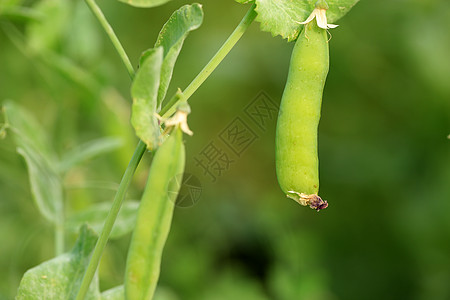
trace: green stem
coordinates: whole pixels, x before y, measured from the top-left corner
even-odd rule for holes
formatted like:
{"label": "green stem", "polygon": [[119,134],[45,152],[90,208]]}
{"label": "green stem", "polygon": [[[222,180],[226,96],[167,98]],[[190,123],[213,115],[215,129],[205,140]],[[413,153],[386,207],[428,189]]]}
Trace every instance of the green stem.
{"label": "green stem", "polygon": [[195,91],[199,88],[231,50],[246,31],[257,15],[254,9],[257,4],[253,4],[239,24],[222,46],[208,63],[183,92],[181,95],[177,94],[173,96],[160,112],[160,114],[163,118],[169,116],[175,112],[177,103],[181,101],[185,101],[190,98]]}
{"label": "green stem", "polygon": [[103,229],[94,249],[94,250],[85,274],[79,291],[76,300],[83,300],[88,290],[96,271],[102,254],[113,226],[118,214],[135,171],[142,157],[146,150],[146,146],[144,142],[140,141],[139,142],[132,157],[120,183],[111,208],[106,219]]}
{"label": "green stem", "polygon": [[110,24],[109,24],[101,10],[94,0],[85,0],[85,1],[106,32],[123,62],[128,72],[131,79],[133,80],[135,74],[134,69],[129,58],[126,53],[123,47]]}

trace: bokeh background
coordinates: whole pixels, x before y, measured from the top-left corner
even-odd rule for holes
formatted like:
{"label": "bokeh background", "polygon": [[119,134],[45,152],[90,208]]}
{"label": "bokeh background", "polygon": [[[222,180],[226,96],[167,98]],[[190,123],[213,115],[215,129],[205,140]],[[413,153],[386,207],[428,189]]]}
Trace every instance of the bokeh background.
{"label": "bokeh background", "polygon": [[[443,0],[360,1],[332,32],[330,46],[331,64],[324,95],[319,137],[321,196],[330,202],[329,208],[318,213],[285,198],[277,185],[274,155],[275,118],[267,118],[266,128],[260,129],[245,113],[245,108],[262,96],[278,106],[285,83],[293,44],[260,30],[256,21],[226,59],[190,100],[192,111],[189,121],[195,136],[185,138],[187,149],[187,171],[197,178],[203,192],[194,205],[176,208],[171,233],[165,249],[160,284],[168,299],[346,299],[450,299],[450,58],[450,2]],[[0,101],[10,99],[26,108],[45,128],[55,149],[61,155],[78,144],[107,135],[123,138],[123,146],[71,170],[64,179],[67,214],[97,203],[111,201],[114,193],[110,186],[118,183],[137,142],[129,124],[130,82],[126,71],[108,39],[82,0],[68,2],[60,11],[49,11],[46,17],[52,20],[47,36],[33,34],[34,22],[0,13]],[[13,299],[24,271],[54,256],[52,228],[39,214],[31,196],[26,165],[16,151],[12,138],[8,135],[0,143],[0,299]],[[238,23],[249,7],[232,1],[203,0],[204,24],[188,36],[176,66],[169,96],[179,88],[185,88],[212,56]],[[142,51],[152,46],[161,27],[174,10],[189,2],[177,0],[153,9],[137,9],[115,1],[100,0],[100,5],[135,65]],[[257,136],[215,180],[196,163],[205,148],[213,143],[224,153],[233,154],[219,138],[238,116]],[[102,291],[121,284],[130,234],[109,242],[100,270],[100,282]],[[151,155],[146,155],[138,170],[128,197],[138,200],[144,187]],[[7,5],[36,6],[38,1],[9,0],[1,2],[3,9]],[[70,250],[76,235],[66,237],[66,248]],[[50,48],[54,56],[42,55]]]}

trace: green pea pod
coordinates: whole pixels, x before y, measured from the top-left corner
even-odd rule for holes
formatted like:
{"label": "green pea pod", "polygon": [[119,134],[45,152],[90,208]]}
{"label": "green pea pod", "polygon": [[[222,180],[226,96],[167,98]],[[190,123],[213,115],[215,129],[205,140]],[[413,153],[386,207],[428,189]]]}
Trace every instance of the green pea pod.
{"label": "green pea pod", "polygon": [[185,150],[182,138],[182,132],[179,126],[176,126],[169,137],[157,150],[152,162],[145,191],[142,197],[135,228],[132,237],[127,259],[125,283],[125,296],[127,300],[148,300],[152,299],[158,280],[163,249],[169,232],[176,198],[180,187],[181,180],[179,176],[183,173],[185,164]]}
{"label": "green pea pod", "polygon": [[307,24],[297,40],[293,50],[286,86],[282,97],[277,124],[276,137],[276,168],[278,180],[282,191],[289,197],[301,204],[319,210],[327,207],[327,202],[322,200],[318,195],[319,184],[317,142],[317,132],[320,116],[323,89],[329,68],[329,58],[328,39],[326,30],[318,27],[315,20]]}

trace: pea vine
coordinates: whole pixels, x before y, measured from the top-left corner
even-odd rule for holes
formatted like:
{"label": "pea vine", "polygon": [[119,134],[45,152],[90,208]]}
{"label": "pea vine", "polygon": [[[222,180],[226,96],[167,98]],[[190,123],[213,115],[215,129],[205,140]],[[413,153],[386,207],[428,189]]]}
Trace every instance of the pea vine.
{"label": "pea vine", "polygon": [[[326,31],[334,23],[346,14],[359,0],[252,0],[235,0],[243,4],[249,3],[249,9],[235,29],[212,58],[185,89],[167,97],[174,67],[185,40],[191,31],[198,29],[203,21],[203,10],[200,4],[184,5],[172,14],[161,30],[153,47],[142,52],[136,72],[123,46],[95,0],[84,1],[113,44],[131,80],[131,124],[139,140],[118,187],[111,205],[92,207],[92,213],[104,217],[94,229],[87,215],[64,217],[64,189],[62,179],[71,167],[87,159],[117,148],[121,143],[113,138],[99,139],[75,149],[63,157],[56,155],[41,127],[27,111],[11,100],[3,105],[5,120],[1,132],[10,131],[17,146],[17,150],[27,164],[31,188],[35,202],[41,214],[54,228],[56,257],[27,271],[22,278],[16,299],[153,299],[158,280],[162,254],[170,228],[174,205],[180,186],[180,180],[173,179],[184,171],[185,153],[182,134],[192,134],[187,124],[190,109],[188,101],[234,47],[255,19],[263,30],[296,43],[277,128],[277,174],[283,192],[301,204],[318,210],[326,208],[327,202],[318,197],[317,124],[319,120],[322,92],[328,70],[328,39]],[[99,83],[80,66],[52,51],[47,46],[58,42],[54,36],[42,36],[43,27],[51,27],[63,22],[67,12],[66,4],[43,0],[32,8],[10,7],[0,13],[3,18],[14,20],[18,18],[30,23],[31,39],[29,43],[12,21],[2,25],[2,29],[14,44],[28,57],[38,57],[39,64],[51,65],[85,90],[88,94],[98,96]],[[100,292],[97,270],[108,239],[133,231],[127,261],[124,284],[108,291]],[[152,152],[153,158],[145,190],[140,203],[124,201],[136,170],[147,150]],[[78,239],[70,252],[65,252],[64,244],[67,224],[72,222],[79,231]],[[119,0],[132,6],[150,8],[165,4],[170,0]],[[304,124],[293,123],[295,111],[311,111],[312,119],[303,119]],[[115,226],[117,220],[127,219],[124,214],[133,215],[131,224],[118,233]],[[299,96],[298,86],[312,87],[307,96]],[[292,147],[292,136],[300,137],[302,147]],[[297,73],[298,65],[302,65],[303,73]],[[44,18],[50,14],[55,18],[49,21]],[[304,176],[294,175],[300,169]],[[299,105],[295,100],[302,99]]]}

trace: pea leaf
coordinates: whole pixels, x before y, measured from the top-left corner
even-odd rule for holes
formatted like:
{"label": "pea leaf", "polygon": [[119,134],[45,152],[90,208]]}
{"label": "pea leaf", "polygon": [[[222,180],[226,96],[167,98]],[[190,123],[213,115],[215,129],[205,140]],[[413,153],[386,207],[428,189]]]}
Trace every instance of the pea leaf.
{"label": "pea leaf", "polygon": [[142,63],[134,79],[131,90],[131,94],[133,98],[131,122],[137,135],[142,141],[146,143],[147,147],[151,150],[155,148],[157,144],[157,140],[160,132],[159,129],[158,122],[155,115],[157,107],[157,98],[161,72],[161,68],[163,57],[163,47],[158,47],[150,50],[146,58]]}
{"label": "pea leaf", "polygon": [[19,147],[17,150],[20,155],[24,157],[27,165],[32,194],[38,208],[41,213],[46,219],[52,223],[57,224],[61,223],[60,219],[63,212],[63,196],[62,185],[60,179],[56,173],[41,155],[33,150],[34,149],[24,146],[26,147]]}
{"label": "pea leaf", "polygon": [[170,1],[171,0],[118,0],[120,1],[128,4],[132,6],[139,7],[152,7],[159,6],[166,3]]}
{"label": "pea leaf", "polygon": [[[43,299],[50,300],[71,300],[75,298],[81,284],[82,279],[88,265],[91,253],[97,241],[97,237],[94,232],[85,225],[80,229],[80,235],[71,252],[63,254],[55,258],[45,262],[27,271],[21,280],[16,299],[19,300]],[[94,299],[96,300],[100,298],[100,294],[98,286],[98,278],[96,275],[90,286],[89,290],[85,299]]]}
{"label": "pea leaf", "polygon": [[[111,207],[111,203],[103,203],[97,204],[91,206],[86,210],[69,215],[65,223],[68,230],[75,232],[85,223],[92,227],[97,233],[100,233],[103,227],[107,215]],[[123,205],[117,218],[111,233],[110,239],[117,239],[132,231],[134,226],[139,205],[139,201],[126,201]]]}
{"label": "pea leaf", "polygon": [[87,160],[99,155],[112,151],[116,149],[122,145],[121,139],[110,137],[93,140],[80,145],[66,152],[63,156],[60,163],[59,168],[59,172],[64,172],[68,170],[72,167]]}
{"label": "pea leaf", "polygon": [[155,46],[156,47],[162,46],[164,50],[160,83],[158,94],[157,105],[158,110],[160,110],[162,101],[166,95],[172,75],[174,66],[183,44],[189,32],[199,28],[203,21],[203,13],[202,6],[196,3],[195,4],[183,6],[172,14],[168,21],[164,25],[158,36]]}
{"label": "pea leaf", "polygon": [[19,146],[27,145],[32,148],[37,152],[39,152],[46,160],[55,160],[56,155],[51,149],[49,140],[43,128],[32,115],[13,101],[5,101],[3,108],[5,120],[13,135],[14,139]]}
{"label": "pea leaf", "polygon": [[9,100],[4,106],[5,120],[13,135],[14,140],[17,146],[18,153],[24,157],[27,165],[32,194],[36,204],[41,214],[49,221],[53,223],[59,223],[63,208],[63,198],[62,185],[59,176],[56,171],[58,163],[55,155],[49,146],[50,144],[46,135],[43,129],[29,113]]}
{"label": "pea leaf", "polygon": [[[303,26],[303,25],[297,23],[306,20],[315,7],[316,0],[255,0],[256,4],[256,9],[257,15],[256,19],[260,24],[261,30],[269,32],[274,36],[278,35],[291,41],[295,40],[299,34]],[[359,0],[327,0],[329,7],[327,14],[328,23],[334,23],[346,14]],[[245,3],[245,0],[235,0],[240,3]]]}

